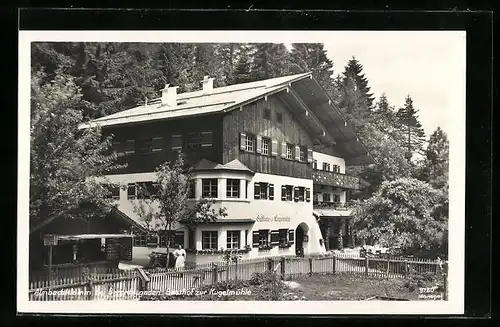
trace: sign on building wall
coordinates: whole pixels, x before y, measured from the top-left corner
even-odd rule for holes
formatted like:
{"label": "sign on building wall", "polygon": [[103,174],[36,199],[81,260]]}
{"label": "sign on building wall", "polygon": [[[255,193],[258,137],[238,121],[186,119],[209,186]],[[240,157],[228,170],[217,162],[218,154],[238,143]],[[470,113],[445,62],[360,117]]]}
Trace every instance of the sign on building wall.
{"label": "sign on building wall", "polygon": [[257,215],[256,220],[256,222],[290,222],[291,220],[292,219],[288,216],[281,216],[277,215],[273,217],[267,217],[263,215]]}
{"label": "sign on building wall", "polygon": [[57,245],[57,239],[55,235],[44,235],[44,245],[46,246]]}

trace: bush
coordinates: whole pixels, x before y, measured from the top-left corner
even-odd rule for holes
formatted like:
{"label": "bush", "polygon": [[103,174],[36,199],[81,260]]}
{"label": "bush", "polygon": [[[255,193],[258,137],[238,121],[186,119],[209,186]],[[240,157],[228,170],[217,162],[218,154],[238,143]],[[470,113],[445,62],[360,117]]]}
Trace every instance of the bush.
{"label": "bush", "polygon": [[258,286],[260,285],[272,283],[276,278],[272,271],[266,271],[262,273],[254,273],[251,278],[249,282],[250,285]]}

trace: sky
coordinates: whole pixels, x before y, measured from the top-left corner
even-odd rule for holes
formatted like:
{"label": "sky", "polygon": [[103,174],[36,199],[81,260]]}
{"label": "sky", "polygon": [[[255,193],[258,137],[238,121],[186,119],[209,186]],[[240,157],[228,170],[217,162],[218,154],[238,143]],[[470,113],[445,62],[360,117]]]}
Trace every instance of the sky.
{"label": "sky", "polygon": [[465,98],[465,33],[435,32],[349,32],[338,32],[323,42],[329,58],[334,62],[334,75],[342,73],[348,60],[354,56],[363,65],[363,69],[376,100],[382,93],[386,93],[389,103],[397,108],[404,104],[406,95],[410,95],[413,100],[415,108],[419,110],[419,117],[427,136],[439,126],[448,134],[453,125],[453,116],[455,112],[459,113],[464,108],[458,108],[456,99]]}

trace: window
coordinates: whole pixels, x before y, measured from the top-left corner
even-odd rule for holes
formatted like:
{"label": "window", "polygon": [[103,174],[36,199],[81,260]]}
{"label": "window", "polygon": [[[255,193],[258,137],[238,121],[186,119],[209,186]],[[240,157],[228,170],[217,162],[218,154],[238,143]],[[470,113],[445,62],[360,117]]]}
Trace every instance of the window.
{"label": "window", "polygon": [[163,149],[163,138],[161,137],[154,137],[152,140],[152,149],[151,147],[152,152],[161,152]]}
{"label": "window", "polygon": [[118,157],[122,157],[125,156],[124,148],[124,144],[118,141],[114,141],[113,144],[113,149],[115,153],[116,153]]}
{"label": "window", "polygon": [[303,147],[299,147],[299,152],[300,150],[299,156],[299,160],[302,162],[306,162],[307,158],[307,149]]}
{"label": "window", "polygon": [[292,160],[293,158],[293,145],[291,144],[286,144],[286,159]]}
{"label": "window", "polygon": [[276,115],[276,120],[278,123],[282,123],[282,113],[277,112]]}
{"label": "window", "polygon": [[249,181],[246,181],[245,188],[245,198],[248,199],[248,191]]}
{"label": "window", "polygon": [[216,249],[218,248],[217,239],[217,231],[202,231],[202,249]]}
{"label": "window", "polygon": [[196,180],[191,180],[189,183],[189,195],[188,195],[190,199],[196,198]]}
{"label": "window", "polygon": [[199,149],[201,148],[202,144],[202,140],[201,133],[197,132],[186,133],[186,146],[188,150]]}
{"label": "window", "polygon": [[271,144],[271,140],[267,138],[262,138],[262,155],[269,155],[271,151],[270,152]]}
{"label": "window", "polygon": [[152,138],[142,138],[137,141],[136,148],[138,154],[144,154],[151,153],[152,151],[152,145],[153,143]]}
{"label": "window", "polygon": [[330,194],[328,193],[323,193],[322,200],[324,202],[330,202],[331,200]]}
{"label": "window", "polygon": [[216,179],[202,179],[202,197],[207,198],[217,198],[218,189],[217,186],[218,180]]}
{"label": "window", "polygon": [[227,231],[227,249],[239,249],[240,247],[240,231]]}
{"label": "window", "polygon": [[247,134],[245,143],[246,147],[245,150],[248,152],[254,152],[255,150],[255,137],[252,135]]}
{"label": "window", "polygon": [[184,238],[184,231],[176,231],[175,234],[174,243],[176,246],[180,245],[184,248],[185,247]]}
{"label": "window", "polygon": [[212,135],[212,131],[204,131],[206,132],[201,132],[202,145],[200,146],[205,147],[211,147],[212,145],[213,136]]}
{"label": "window", "polygon": [[126,155],[130,155],[135,153],[135,140],[126,140],[125,143],[124,148],[124,152]]}
{"label": "window", "polygon": [[264,108],[263,113],[263,118],[267,120],[271,120],[271,110],[267,108]]}
{"label": "window", "polygon": [[259,246],[268,246],[269,244],[269,230],[259,230]]}
{"label": "window", "polygon": [[326,171],[330,171],[330,164],[328,163],[323,163],[323,170]]}
{"label": "window", "polygon": [[108,198],[115,200],[119,200],[120,196],[120,190],[119,186],[115,185],[105,185],[106,190],[107,188],[108,194]]}
{"label": "window", "polygon": [[134,235],[134,246],[137,247],[146,247],[147,245],[147,236],[143,234],[139,234],[141,235]]}
{"label": "window", "polygon": [[279,229],[279,244],[282,245],[286,245],[288,242],[288,229]]}
{"label": "window", "polygon": [[294,199],[295,201],[299,201],[303,202],[304,201],[305,189],[304,187],[295,187],[294,192]]}
{"label": "window", "polygon": [[313,169],[318,169],[317,164],[317,160],[313,160]]}
{"label": "window", "polygon": [[136,189],[136,184],[128,184],[127,193],[127,199],[129,200],[133,200],[137,198]]}
{"label": "window", "polygon": [[292,201],[293,186],[289,185],[283,185],[282,188],[282,201]]}
{"label": "window", "polygon": [[254,198],[257,199],[268,199],[273,200],[274,198],[274,185],[272,184],[261,182],[258,182],[254,183]]}
{"label": "window", "polygon": [[183,139],[181,134],[173,134],[171,138],[171,149],[174,150],[182,150]]}
{"label": "window", "polygon": [[333,202],[338,203],[340,203],[340,195],[338,194],[334,194],[333,197]]}
{"label": "window", "polygon": [[226,197],[231,198],[239,198],[240,190],[240,180],[238,179],[227,179],[227,188]]}
{"label": "window", "polygon": [[268,184],[266,183],[259,183],[260,185],[260,199],[267,199]]}
{"label": "window", "polygon": [[340,166],[336,165],[333,165],[333,172],[340,173]]}
{"label": "window", "polygon": [[315,203],[319,202],[319,195],[322,193],[314,192],[313,197],[313,202]]}

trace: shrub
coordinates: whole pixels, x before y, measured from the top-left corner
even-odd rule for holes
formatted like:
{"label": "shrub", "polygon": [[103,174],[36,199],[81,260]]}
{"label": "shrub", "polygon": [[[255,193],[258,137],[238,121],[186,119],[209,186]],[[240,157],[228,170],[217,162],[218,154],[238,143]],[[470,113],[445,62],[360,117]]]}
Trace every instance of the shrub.
{"label": "shrub", "polygon": [[254,285],[256,286],[266,284],[268,284],[274,281],[276,277],[275,276],[272,271],[266,271],[262,273],[254,273],[251,278],[249,282],[250,285]]}

